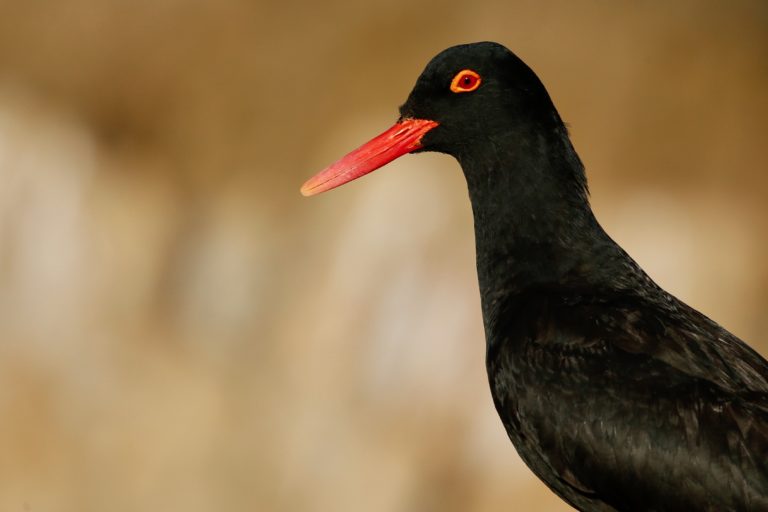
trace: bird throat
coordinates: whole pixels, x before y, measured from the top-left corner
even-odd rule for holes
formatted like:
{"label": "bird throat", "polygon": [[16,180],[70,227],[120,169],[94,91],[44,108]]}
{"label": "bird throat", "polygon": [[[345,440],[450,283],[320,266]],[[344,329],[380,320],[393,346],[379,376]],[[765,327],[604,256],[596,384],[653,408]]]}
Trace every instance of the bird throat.
{"label": "bird throat", "polygon": [[610,271],[622,258],[620,249],[605,233],[597,222],[589,205],[583,167],[571,144],[564,127],[545,136],[525,136],[507,140],[490,138],[477,144],[468,152],[458,156],[467,181],[474,218],[478,279],[485,309],[487,303],[495,303],[502,298],[521,294],[534,287],[599,286],[609,279]]}

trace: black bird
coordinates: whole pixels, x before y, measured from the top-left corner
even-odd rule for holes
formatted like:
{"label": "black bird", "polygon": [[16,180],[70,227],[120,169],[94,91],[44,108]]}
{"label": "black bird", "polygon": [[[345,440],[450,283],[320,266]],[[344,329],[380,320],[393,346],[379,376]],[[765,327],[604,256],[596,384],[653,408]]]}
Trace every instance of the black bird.
{"label": "black bird", "polygon": [[368,173],[407,152],[436,151],[453,155],[463,168],[473,209],[478,273],[486,338],[487,370],[495,406],[518,453],[539,478],[569,504],[583,511],[768,511],[768,362],[737,337],[660,288],[602,229],[590,208],[584,170],[561,119],[541,81],[525,63],[502,45],[485,42],[452,47],[436,55],[419,77],[394,126],[309,180],[302,188],[303,195],[317,194]]}

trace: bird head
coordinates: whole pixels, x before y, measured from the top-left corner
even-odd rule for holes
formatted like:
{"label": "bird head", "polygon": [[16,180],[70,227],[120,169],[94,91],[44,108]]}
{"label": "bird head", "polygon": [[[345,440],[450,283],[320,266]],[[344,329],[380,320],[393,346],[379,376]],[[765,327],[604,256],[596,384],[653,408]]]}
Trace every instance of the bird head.
{"label": "bird head", "polygon": [[348,154],[307,181],[301,189],[302,194],[308,196],[329,190],[360,177],[407,153],[426,151],[444,152],[459,158],[491,140],[513,132],[528,133],[532,123],[556,126],[560,121],[545,89],[533,71],[515,55],[503,46],[491,41],[456,46],[446,49],[432,59],[419,77],[407,100],[400,108],[400,117],[394,126]]}

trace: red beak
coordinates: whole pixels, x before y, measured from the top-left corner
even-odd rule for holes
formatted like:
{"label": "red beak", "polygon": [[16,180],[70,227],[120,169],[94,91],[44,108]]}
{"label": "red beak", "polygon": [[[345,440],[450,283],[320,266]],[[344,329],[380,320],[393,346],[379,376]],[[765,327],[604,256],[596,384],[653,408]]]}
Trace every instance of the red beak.
{"label": "red beak", "polygon": [[439,125],[436,121],[420,119],[404,119],[386,131],[345,156],[308,180],[301,188],[301,193],[305,196],[311,196],[332,189],[369,173],[405,154],[413,151],[421,147],[421,139],[429,131]]}

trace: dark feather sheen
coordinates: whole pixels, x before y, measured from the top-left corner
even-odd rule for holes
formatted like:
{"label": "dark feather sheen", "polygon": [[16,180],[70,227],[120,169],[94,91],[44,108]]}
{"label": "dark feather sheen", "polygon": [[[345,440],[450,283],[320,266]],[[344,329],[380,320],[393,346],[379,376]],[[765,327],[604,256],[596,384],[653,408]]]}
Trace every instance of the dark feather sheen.
{"label": "dark feather sheen", "polygon": [[[512,442],[525,462],[554,492],[578,509],[588,511],[768,511],[768,362],[738,338],[658,287],[602,229],[590,209],[583,167],[571,144],[566,129],[539,79],[524,63],[505,48],[490,42],[448,48],[429,63],[400,112],[405,116],[436,120],[442,124],[423,138],[424,151],[442,151],[456,157],[465,173],[474,215],[478,270],[487,343],[487,369],[495,405]],[[472,93],[452,96],[445,87],[457,70],[471,68],[483,76],[483,85]]]}
{"label": "dark feather sheen", "polygon": [[768,510],[768,390],[765,361],[730,334],[695,311],[680,304],[682,311],[671,315],[670,310],[637,297],[548,288],[527,291],[506,305],[513,310],[499,313],[488,350],[488,371],[495,404],[510,436],[524,460],[558,494],[581,510]]}

